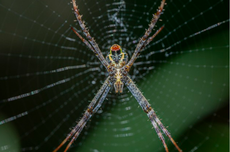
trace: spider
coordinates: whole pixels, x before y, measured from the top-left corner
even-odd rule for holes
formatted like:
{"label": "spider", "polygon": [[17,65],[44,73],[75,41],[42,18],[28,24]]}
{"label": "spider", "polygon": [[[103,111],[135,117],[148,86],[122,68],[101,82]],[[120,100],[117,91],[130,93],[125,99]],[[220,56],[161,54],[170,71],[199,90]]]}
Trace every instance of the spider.
{"label": "spider", "polygon": [[142,49],[151,42],[156,35],[165,27],[163,26],[160,28],[150,37],[149,36],[156,23],[160,17],[163,12],[163,8],[165,4],[165,0],[162,0],[160,5],[156,13],[154,14],[150,24],[144,35],[140,40],[136,47],[135,51],[130,60],[128,62],[128,57],[126,53],[122,51],[121,47],[117,43],[111,46],[109,54],[104,58],[97,44],[90,34],[83,21],[78,8],[75,0],[72,0],[73,5],[74,13],[81,28],[87,40],[85,39],[72,27],[71,28],[73,31],[87,46],[91,50],[95,53],[97,57],[106,69],[108,71],[109,75],[95,96],[92,100],[80,121],[78,123],[71,131],[58,147],[53,151],[55,152],[59,150],[70,138],[72,138],[67,146],[64,151],[66,152],[74,141],[78,137],[88,121],[89,121],[93,114],[95,114],[101,106],[113,84],[116,93],[122,93],[125,84],[129,90],[135,98],[143,110],[149,118],[158,136],[162,142],[166,152],[169,151],[164,139],[162,132],[170,139],[179,152],[183,152],[176,143],[171,136],[169,132],[164,126],[157,116],[155,112],[147,100],[131,79],[128,74],[129,71],[135,61],[139,55]]}

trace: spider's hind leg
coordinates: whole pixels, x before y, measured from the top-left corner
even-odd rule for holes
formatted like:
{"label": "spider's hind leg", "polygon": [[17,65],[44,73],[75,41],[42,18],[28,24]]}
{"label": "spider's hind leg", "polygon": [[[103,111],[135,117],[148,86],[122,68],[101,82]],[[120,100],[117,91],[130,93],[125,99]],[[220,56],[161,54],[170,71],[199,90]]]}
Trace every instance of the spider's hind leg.
{"label": "spider's hind leg", "polygon": [[131,79],[127,76],[127,81],[125,83],[128,88],[139,104],[146,113],[155,129],[165,148],[166,152],[168,152],[168,149],[162,134],[158,126],[160,126],[161,129],[164,133],[171,141],[177,149],[179,152],[183,152],[182,151],[171,136],[169,132],[164,126],[156,115],[156,114],[153,109],[150,105],[146,98],[145,98],[141,92],[136,86]]}
{"label": "spider's hind leg", "polygon": [[168,136],[168,137],[177,149],[179,152],[183,152],[182,151],[172,137],[169,132],[164,126],[157,116],[153,109],[149,112],[150,114],[154,119],[156,123],[157,121],[157,123],[160,127],[162,131],[163,131],[166,136]]}
{"label": "spider's hind leg", "polygon": [[150,112],[147,114],[156,132],[158,136],[162,142],[164,147],[166,151],[167,152],[168,152],[168,148],[166,144],[163,136],[158,126],[157,125],[157,124],[154,120],[154,119],[150,113]]}
{"label": "spider's hind leg", "polygon": [[103,84],[91,102],[88,106],[87,110],[86,110],[81,119],[77,124],[71,131],[67,136],[61,143],[53,152],[57,152],[70,138],[72,138],[70,142],[67,146],[65,150],[65,152],[67,151],[73,142],[80,134],[83,129],[88,121],[89,121],[92,115],[97,112],[97,111],[101,106],[110,89],[110,80],[109,82],[110,77],[108,77]]}
{"label": "spider's hind leg", "polygon": [[110,85],[109,87],[108,85],[101,97],[97,105],[98,106],[96,106],[92,109],[90,109],[88,108],[85,113],[83,117],[79,123],[78,124],[82,121],[82,123],[80,124],[78,129],[75,134],[72,138],[68,145],[67,146],[64,152],[66,152],[72,144],[78,137],[88,121],[89,121],[93,114],[95,114],[101,106],[110,89]]}

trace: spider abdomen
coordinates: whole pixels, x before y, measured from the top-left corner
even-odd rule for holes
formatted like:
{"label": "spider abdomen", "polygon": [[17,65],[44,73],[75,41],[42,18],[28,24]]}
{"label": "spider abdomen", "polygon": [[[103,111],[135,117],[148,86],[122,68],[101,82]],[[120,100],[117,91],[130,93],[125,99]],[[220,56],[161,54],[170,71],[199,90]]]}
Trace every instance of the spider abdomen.
{"label": "spider abdomen", "polygon": [[116,94],[117,93],[119,93],[117,92],[122,93],[123,92],[123,88],[124,84],[123,85],[122,79],[123,77],[121,71],[120,73],[120,69],[116,69],[116,72],[114,76],[115,80],[114,86]]}

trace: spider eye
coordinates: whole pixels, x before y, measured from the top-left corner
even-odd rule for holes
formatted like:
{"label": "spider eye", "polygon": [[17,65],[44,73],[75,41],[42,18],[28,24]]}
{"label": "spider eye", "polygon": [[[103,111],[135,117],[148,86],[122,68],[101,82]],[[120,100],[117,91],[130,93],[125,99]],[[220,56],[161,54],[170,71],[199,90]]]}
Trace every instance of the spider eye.
{"label": "spider eye", "polygon": [[116,51],[118,56],[119,55],[121,54],[121,50]]}
{"label": "spider eye", "polygon": [[120,55],[121,54],[121,50],[115,50],[117,51],[112,51],[112,55]]}

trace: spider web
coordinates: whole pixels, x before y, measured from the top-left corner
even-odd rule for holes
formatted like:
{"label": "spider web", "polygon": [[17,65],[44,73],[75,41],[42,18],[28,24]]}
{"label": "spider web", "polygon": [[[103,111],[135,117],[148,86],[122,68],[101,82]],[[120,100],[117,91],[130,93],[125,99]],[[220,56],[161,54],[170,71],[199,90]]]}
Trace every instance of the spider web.
{"label": "spider web", "polygon": [[[0,35],[1,39],[0,51],[0,151],[53,151],[65,137],[80,118],[82,114],[107,76],[105,69],[94,55],[79,39],[70,29],[71,25],[81,32],[79,26],[74,22],[75,18],[72,9],[72,4],[68,1],[25,0],[20,2],[16,0],[8,1],[1,0],[0,5]],[[130,72],[131,77],[149,101],[183,151],[219,151],[228,152],[229,138],[228,121],[229,63],[229,30],[228,1],[224,0],[203,1],[193,0],[183,0],[178,1],[166,0],[165,10],[155,30],[165,24],[165,28],[161,32],[142,52]],[[93,117],[69,151],[105,152],[122,151],[150,151],[163,152],[164,148],[146,116],[130,93],[125,87],[123,94],[115,94],[113,88],[109,94],[102,108]],[[110,46],[115,43],[121,45],[123,50],[127,52],[130,58],[139,40],[143,35],[154,13],[160,4],[160,0],[154,1],[140,1],[114,0],[98,1],[82,0],[77,2],[87,26],[101,49],[104,56],[108,54]],[[166,138],[170,151],[176,151],[170,141]]]}

